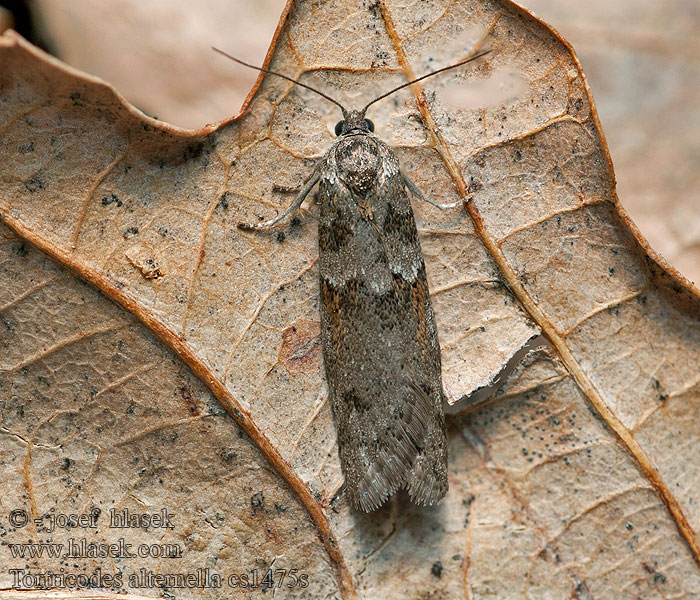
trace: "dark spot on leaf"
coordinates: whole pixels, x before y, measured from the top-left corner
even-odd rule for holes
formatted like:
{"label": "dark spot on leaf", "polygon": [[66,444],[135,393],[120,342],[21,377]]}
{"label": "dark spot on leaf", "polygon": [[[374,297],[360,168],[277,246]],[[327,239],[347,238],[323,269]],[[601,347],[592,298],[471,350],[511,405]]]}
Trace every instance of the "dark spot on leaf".
{"label": "dark spot on leaf", "polygon": [[225,211],[229,208],[228,198],[229,192],[227,191],[221,195],[217,204],[216,209],[221,209]]}
{"label": "dark spot on leaf", "polygon": [[264,511],[265,505],[264,496],[262,492],[257,492],[252,496],[250,502],[253,513],[255,517],[258,511]]}
{"label": "dark spot on leaf", "polygon": [[583,106],[583,99],[579,98],[571,100],[570,99],[568,110],[569,113],[579,112],[582,110]]}
{"label": "dark spot on leaf", "polygon": [[583,582],[577,580],[573,598],[575,600],[594,600],[587,585]]}
{"label": "dark spot on leaf", "polygon": [[40,174],[36,174],[25,183],[25,188],[30,192],[34,192],[39,189],[46,189],[46,184]]}
{"label": "dark spot on leaf", "polygon": [[182,157],[186,160],[199,158],[202,154],[204,149],[204,145],[201,141],[197,143],[188,145],[185,150]]}
{"label": "dark spot on leaf", "polygon": [[441,562],[442,561],[437,560],[432,564],[431,569],[431,574],[436,577],[439,578],[441,577],[443,570],[443,566]]}
{"label": "dark spot on leaf", "polygon": [[76,106],[83,107],[84,105],[81,94],[78,92],[72,92],[69,97],[71,101],[73,106]]}
{"label": "dark spot on leaf", "polygon": [[116,194],[112,193],[108,196],[104,196],[100,199],[103,206],[107,206],[110,204],[115,203],[117,207],[121,207],[123,204],[120,198]]}
{"label": "dark spot on leaf", "polygon": [[237,454],[234,450],[230,449],[225,449],[221,451],[221,457],[224,462],[230,462],[234,460],[237,456]]}
{"label": "dark spot on leaf", "polygon": [[480,181],[476,180],[474,177],[470,177],[470,182],[467,188],[467,192],[469,193],[473,193],[480,190],[483,187]]}

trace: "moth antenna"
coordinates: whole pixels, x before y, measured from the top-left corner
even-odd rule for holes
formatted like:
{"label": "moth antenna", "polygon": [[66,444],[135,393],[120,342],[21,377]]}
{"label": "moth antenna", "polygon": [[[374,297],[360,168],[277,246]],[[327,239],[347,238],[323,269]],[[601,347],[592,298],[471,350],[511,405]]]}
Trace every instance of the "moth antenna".
{"label": "moth antenna", "polygon": [[457,63],[426,74],[396,87],[372,100],[364,107],[363,112],[367,110],[367,108],[376,102],[392,94],[397,91],[413,84],[427,78],[445,71],[461,66],[477,59],[491,52],[491,50],[485,50]]}
{"label": "moth antenna", "polygon": [[341,110],[344,117],[348,114],[344,106],[333,98],[314,88],[290,77],[263,67],[259,67],[245,62],[215,47],[212,47],[213,50],[226,57],[242,65],[253,69],[259,71],[280,77],[302,87],[314,92],[319,95],[338,106]]}

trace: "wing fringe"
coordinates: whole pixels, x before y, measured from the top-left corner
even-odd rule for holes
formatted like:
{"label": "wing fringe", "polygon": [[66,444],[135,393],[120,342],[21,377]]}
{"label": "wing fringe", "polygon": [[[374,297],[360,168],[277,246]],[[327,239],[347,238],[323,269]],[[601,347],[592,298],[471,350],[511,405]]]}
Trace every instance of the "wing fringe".
{"label": "wing fringe", "polygon": [[446,492],[446,486],[438,481],[429,464],[425,452],[426,436],[433,412],[435,408],[428,394],[411,380],[404,388],[406,399],[402,410],[408,409],[408,414],[401,422],[402,426],[393,444],[381,449],[376,458],[359,481],[355,490],[349,490],[352,503],[355,507],[367,512],[372,511],[384,504],[388,498],[401,488],[406,488],[413,502],[422,505],[430,505],[440,500]]}

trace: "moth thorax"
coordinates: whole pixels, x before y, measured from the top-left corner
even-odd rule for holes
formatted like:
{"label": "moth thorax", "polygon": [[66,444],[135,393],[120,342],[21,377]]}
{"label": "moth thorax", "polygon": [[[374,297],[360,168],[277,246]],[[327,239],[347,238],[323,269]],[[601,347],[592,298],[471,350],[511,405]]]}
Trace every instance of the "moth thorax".
{"label": "moth thorax", "polygon": [[358,134],[349,136],[340,140],[337,145],[335,154],[338,173],[341,180],[357,194],[365,195],[377,178],[381,165],[377,146],[373,139],[367,135]]}

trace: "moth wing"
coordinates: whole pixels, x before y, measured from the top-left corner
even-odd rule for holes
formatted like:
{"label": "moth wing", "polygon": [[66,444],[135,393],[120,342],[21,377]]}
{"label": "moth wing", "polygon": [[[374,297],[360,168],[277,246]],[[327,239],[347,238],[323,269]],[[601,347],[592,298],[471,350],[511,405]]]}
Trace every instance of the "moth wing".
{"label": "moth wing", "polygon": [[329,396],[338,435],[339,451],[348,493],[354,505],[366,511],[375,509],[400,488],[406,487],[414,503],[430,504],[443,497],[447,489],[447,462],[439,345],[414,218],[394,154],[389,157],[396,163],[395,173],[361,199],[356,197],[345,187],[328,183],[337,180],[335,172],[321,179],[319,231],[322,336],[325,368],[329,387]]}
{"label": "moth wing", "polygon": [[411,471],[407,480],[406,488],[413,502],[423,505],[431,505],[445,497],[448,488],[446,466],[446,435],[441,398],[439,416],[435,418],[435,402],[421,389],[415,386],[416,392],[421,394],[424,398],[423,402],[433,413],[427,423],[422,446],[416,451]]}
{"label": "moth wing", "polygon": [[[414,479],[413,468],[417,456],[423,448],[427,429],[432,414],[430,397],[412,382],[408,382],[392,394],[390,407],[381,402],[363,407],[361,403],[350,407],[348,418],[348,432],[360,442],[341,448],[341,459],[345,464],[360,465],[360,469],[351,469],[348,476],[347,487],[353,505],[365,511],[373,510],[384,503],[388,497]],[[422,491],[417,480],[417,492]],[[376,429],[381,423],[382,429]]]}

